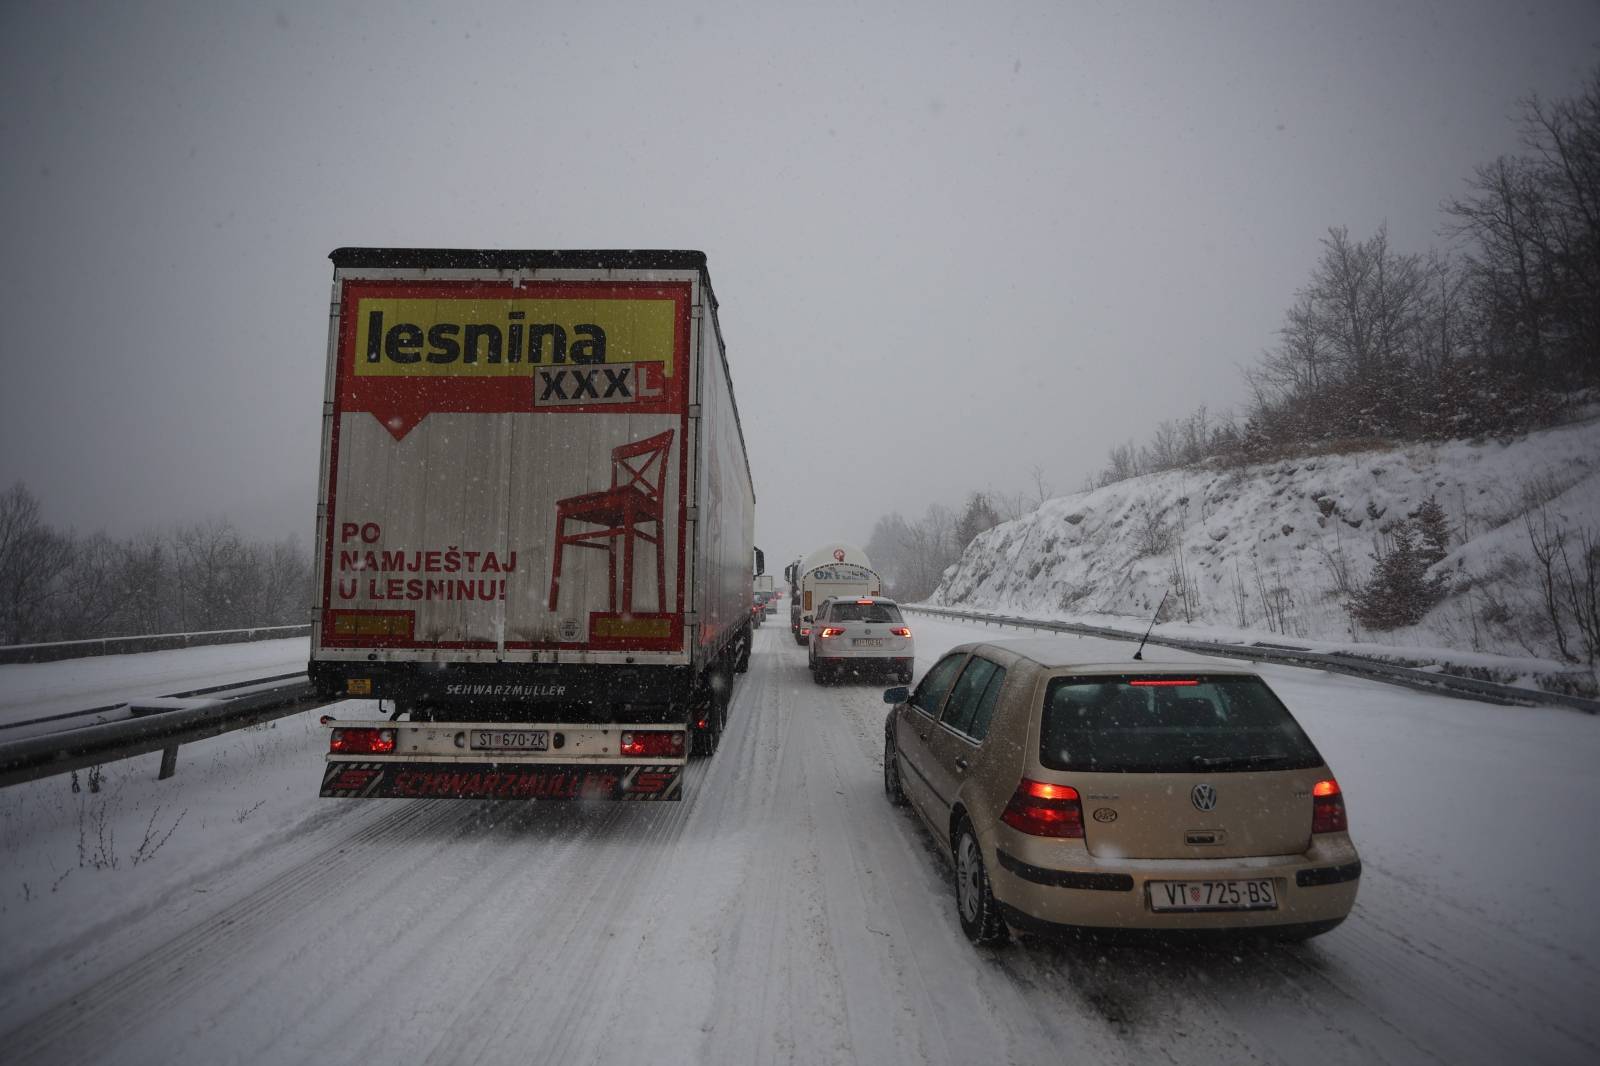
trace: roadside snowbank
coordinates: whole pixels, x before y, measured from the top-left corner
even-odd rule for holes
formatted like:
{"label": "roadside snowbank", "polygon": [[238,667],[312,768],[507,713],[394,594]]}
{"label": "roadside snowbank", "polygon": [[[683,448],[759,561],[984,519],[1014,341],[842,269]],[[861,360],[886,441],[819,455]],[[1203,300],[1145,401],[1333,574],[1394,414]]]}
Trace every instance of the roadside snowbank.
{"label": "roadside snowbank", "polygon": [[[1159,631],[1205,639],[1266,640],[1414,663],[1436,663],[1502,681],[1526,679],[1594,692],[1595,669],[1562,660],[1541,592],[1529,525],[1565,536],[1573,566],[1581,566],[1580,536],[1600,539],[1600,419],[1591,419],[1502,443],[1461,441],[1316,456],[1233,469],[1201,468],[1162,472],[1047,501],[1034,512],[980,534],[927,601],[932,604],[1123,627],[1147,624],[1167,592]],[[1385,632],[1364,631],[1346,611],[1352,592],[1367,581],[1384,536],[1431,497],[1444,509],[1450,523],[1450,551],[1431,571],[1445,579],[1448,594],[1416,625]]]}

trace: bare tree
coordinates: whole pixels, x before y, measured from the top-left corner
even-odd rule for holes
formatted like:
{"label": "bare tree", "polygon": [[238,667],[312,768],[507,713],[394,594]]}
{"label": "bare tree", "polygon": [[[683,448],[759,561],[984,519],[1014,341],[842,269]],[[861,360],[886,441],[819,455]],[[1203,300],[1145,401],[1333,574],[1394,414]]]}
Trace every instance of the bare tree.
{"label": "bare tree", "polygon": [[1054,489],[1046,479],[1044,465],[1036,463],[1031,466],[1029,471],[1034,490],[1033,500],[1035,510],[1054,495]]}
{"label": "bare tree", "polygon": [[121,592],[117,578],[121,562],[119,547],[103,533],[97,533],[78,542],[71,554],[69,564],[62,572],[54,607],[54,632],[64,640],[113,635],[112,624],[122,608]]}
{"label": "bare tree", "polygon": [[18,643],[48,639],[52,636],[49,610],[52,600],[59,592],[58,580],[71,564],[73,553],[72,539],[46,526],[40,518],[38,501],[23,483],[19,482],[0,495],[0,643]]}
{"label": "bare tree", "polygon": [[945,569],[959,558],[961,550],[954,545],[956,519],[948,508],[936,503],[930,505],[921,520],[908,526],[904,544],[904,566],[901,597],[907,599],[923,599],[936,588]]}
{"label": "bare tree", "polygon": [[173,539],[176,583],[180,593],[179,624],[186,632],[232,628],[256,606],[259,571],[238,531],[226,520],[215,520],[178,529]]}

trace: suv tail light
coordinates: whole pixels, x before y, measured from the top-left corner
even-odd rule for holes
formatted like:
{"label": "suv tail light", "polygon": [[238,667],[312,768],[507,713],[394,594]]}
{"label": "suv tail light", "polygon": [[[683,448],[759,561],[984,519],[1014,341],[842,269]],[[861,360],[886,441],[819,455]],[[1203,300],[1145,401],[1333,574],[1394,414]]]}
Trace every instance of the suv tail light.
{"label": "suv tail light", "polygon": [[1046,783],[1022,778],[1001,817],[1002,821],[1013,828],[1032,835],[1063,838],[1081,838],[1085,835],[1079,792],[1071,786]]}
{"label": "suv tail light", "polygon": [[830,638],[839,636],[844,634],[845,630],[841,628],[828,626],[822,629],[819,633],[819,638]]}
{"label": "suv tail light", "polygon": [[350,754],[387,754],[394,752],[396,735],[394,729],[360,728],[337,728],[331,731],[330,742],[330,753]]}
{"label": "suv tail light", "polygon": [[1313,819],[1312,834],[1324,833],[1346,832],[1348,828],[1347,815],[1340,788],[1336,780],[1326,779],[1316,783],[1313,788]]}
{"label": "suv tail light", "polygon": [[620,753],[625,756],[640,756],[644,757],[659,756],[675,757],[683,755],[684,745],[684,735],[681,730],[670,731],[636,731],[624,732],[620,737],[621,745]]}
{"label": "suv tail light", "polygon": [[908,638],[911,636],[911,630],[907,627],[891,627],[890,632],[893,636]]}

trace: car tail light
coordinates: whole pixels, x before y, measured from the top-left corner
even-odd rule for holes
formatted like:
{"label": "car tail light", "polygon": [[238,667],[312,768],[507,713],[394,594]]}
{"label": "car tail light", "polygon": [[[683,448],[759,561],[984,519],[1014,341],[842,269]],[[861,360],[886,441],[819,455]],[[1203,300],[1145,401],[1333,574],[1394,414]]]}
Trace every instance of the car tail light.
{"label": "car tail light", "polygon": [[1083,838],[1084,826],[1079,794],[1076,788],[1022,778],[1001,817],[1004,823],[1022,832],[1039,836],[1065,838]]}
{"label": "car tail light", "polygon": [[810,627],[802,626],[799,631],[802,636],[809,636],[811,631]]}
{"label": "car tail light", "polygon": [[841,628],[831,627],[824,627],[819,633],[819,637],[824,639],[835,637],[842,635],[846,631]]}
{"label": "car tail light", "polygon": [[1326,779],[1316,783],[1313,788],[1313,819],[1312,830],[1313,834],[1324,833],[1345,832],[1348,828],[1347,815],[1340,788],[1336,780]]}
{"label": "car tail light", "polygon": [[656,756],[679,756],[683,754],[684,744],[684,735],[682,731],[636,731],[624,732],[621,736],[621,754],[625,756],[647,757]]}
{"label": "car tail light", "polygon": [[873,605],[873,601],[869,599],[858,599],[856,602],[858,605],[869,606]]}
{"label": "car tail light", "polygon": [[391,729],[363,728],[339,728],[333,730],[330,737],[330,753],[353,754],[385,754],[393,752],[395,748],[395,731]]}
{"label": "car tail light", "polygon": [[893,636],[908,638],[911,636],[911,630],[907,627],[891,627],[890,632]]}

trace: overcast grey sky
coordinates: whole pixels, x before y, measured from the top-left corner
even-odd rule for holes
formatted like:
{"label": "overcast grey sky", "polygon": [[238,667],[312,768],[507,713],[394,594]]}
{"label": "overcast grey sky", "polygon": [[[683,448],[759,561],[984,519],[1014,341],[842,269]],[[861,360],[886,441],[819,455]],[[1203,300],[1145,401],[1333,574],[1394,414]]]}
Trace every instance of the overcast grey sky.
{"label": "overcast grey sky", "polygon": [[972,489],[1029,489],[1035,463],[1059,493],[1079,489],[1117,441],[1143,439],[1159,420],[1242,403],[1240,368],[1269,346],[1330,225],[1364,238],[1386,220],[1399,251],[1441,245],[1439,202],[1462,191],[1474,165],[1516,148],[1515,101],[1526,94],[1569,95],[1600,61],[1600,4],[1595,0],[1285,3],[772,4],[742,3],[7,3],[0,5],[0,197],[6,248],[1,277],[0,485],[25,480],[54,524],[121,535],[220,515],[265,536],[312,535],[332,248],[343,245],[700,248],[708,253],[758,493],[758,539],[776,565],[831,538],[865,541],[880,514],[957,503]]}

